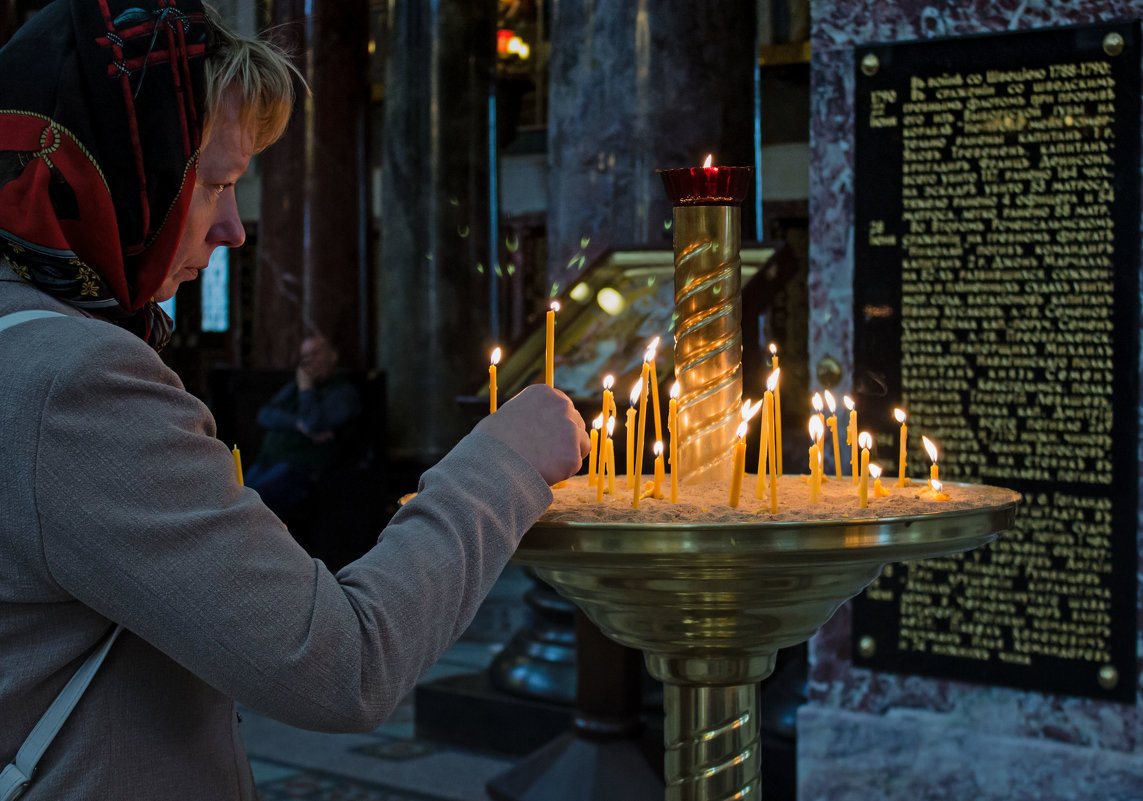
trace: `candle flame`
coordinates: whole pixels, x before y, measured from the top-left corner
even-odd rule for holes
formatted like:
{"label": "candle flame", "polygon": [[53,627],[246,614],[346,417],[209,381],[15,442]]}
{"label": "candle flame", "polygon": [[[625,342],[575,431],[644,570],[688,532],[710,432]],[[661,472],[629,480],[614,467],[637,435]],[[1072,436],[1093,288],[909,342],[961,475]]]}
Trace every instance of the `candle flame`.
{"label": "candle flame", "polygon": [[852,398],[848,395],[843,395],[843,400],[844,404],[849,411],[855,411],[855,403]]}
{"label": "candle flame", "polygon": [[906,420],[906,414],[902,409],[896,408],[893,413],[898,423],[904,424]]}
{"label": "candle flame", "polygon": [[836,402],[834,397],[830,391],[826,390],[824,393],[826,404],[832,415],[836,412]]}
{"label": "candle flame", "polygon": [[653,446],[653,452],[656,457],[662,456],[664,451],[664,446],[662,441],[656,441]]}
{"label": "candle flame", "polygon": [[559,301],[552,301],[550,305],[550,310],[554,312],[558,312],[561,307]]}
{"label": "candle flame", "polygon": [[501,347],[496,347],[491,353],[490,361],[492,365],[498,365],[501,359]]}
{"label": "candle flame", "polygon": [[676,400],[680,397],[681,391],[681,386],[679,382],[675,381],[672,385],[670,390],[669,397]]}
{"label": "candle flame", "polygon": [[780,368],[776,368],[770,375],[767,380],[767,390],[773,392],[777,388],[780,372]]}
{"label": "candle flame", "polygon": [[713,154],[708,154],[703,164],[703,168],[711,168],[713,161]]}
{"label": "candle flame", "polygon": [[769,350],[772,355],[776,355],[777,351],[777,347],[775,343],[770,343],[769,348]]}
{"label": "candle flame", "polygon": [[603,425],[603,415],[601,414],[593,420],[593,428],[597,430],[601,430]]}
{"label": "candle flame", "polygon": [[872,435],[868,432],[861,432],[858,439],[859,447],[864,450],[872,449],[873,442]]}
{"label": "candle flame", "polygon": [[630,401],[633,406],[638,404],[642,394],[643,380],[641,376],[635,384],[630,395]]}
{"label": "candle flame", "polygon": [[943,483],[939,480],[933,480],[929,483],[931,483],[932,491],[935,493],[941,493],[943,490]]}
{"label": "candle flame", "polygon": [[610,437],[613,435],[615,427],[615,422],[616,418],[613,416],[609,416],[607,423],[607,436]]}
{"label": "candle flame", "polygon": [[739,440],[743,440],[747,433],[748,429],[748,425],[745,420],[740,423],[737,429],[736,435]]}
{"label": "candle flame", "polygon": [[652,351],[653,353],[656,352],[659,346],[661,338],[657,335],[648,345],[648,350]]}
{"label": "candle flame", "polygon": [[758,411],[762,404],[761,400],[753,404],[753,406],[749,400],[744,400],[742,404],[741,413],[743,422],[748,422]]}
{"label": "candle flame", "polygon": [[922,436],[922,442],[925,449],[931,460],[934,464],[937,462],[938,454],[937,446],[928,438],[926,436]]}
{"label": "candle flame", "polygon": [[869,466],[870,476],[876,480],[880,478],[882,471],[879,465],[871,463]]}
{"label": "candle flame", "polygon": [[809,424],[809,430],[811,438],[814,443],[818,442],[822,437],[824,433],[824,426],[820,417],[814,415],[810,417]]}
{"label": "candle flame", "polygon": [[815,410],[819,413],[823,411],[823,399],[821,393],[814,393],[812,400],[812,404]]}
{"label": "candle flame", "polygon": [[614,385],[615,381],[614,376],[609,374],[603,380],[603,388],[606,390],[611,390]]}

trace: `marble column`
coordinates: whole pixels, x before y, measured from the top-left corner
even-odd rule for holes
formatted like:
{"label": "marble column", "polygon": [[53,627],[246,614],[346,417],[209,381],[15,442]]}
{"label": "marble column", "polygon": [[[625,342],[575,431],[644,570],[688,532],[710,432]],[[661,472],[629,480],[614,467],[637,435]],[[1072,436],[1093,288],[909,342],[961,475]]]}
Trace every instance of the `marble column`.
{"label": "marble column", "polygon": [[367,68],[369,19],[367,0],[272,0],[267,4],[268,20],[295,56],[295,61],[313,92],[310,96],[300,93],[291,122],[283,139],[259,156],[263,181],[258,247],[253,359],[255,367],[285,367],[295,365],[300,341],[313,332],[327,334],[340,352],[343,366],[366,367],[370,343],[367,336],[368,278],[366,203],[366,117],[369,100]]}
{"label": "marble column", "polygon": [[486,376],[489,351],[491,225],[489,115],[495,41],[495,2],[464,0],[393,0],[390,4],[390,34],[386,69],[384,122],[380,137],[382,173],[381,254],[376,290],[378,364],[388,377],[389,452],[392,458],[421,462],[433,462],[470,429],[472,421],[461,416],[457,396],[473,393]]}
{"label": "marble column", "polygon": [[[671,207],[655,170],[698,165],[711,152],[717,164],[754,166],[754,79],[758,54],[753,33],[756,29],[754,0],[552,0],[549,141],[550,170],[548,205],[548,279],[561,290],[577,277],[583,266],[579,254],[599,247],[642,245],[671,249]],[[755,239],[753,206],[758,196],[753,189],[744,202],[743,239]]]}

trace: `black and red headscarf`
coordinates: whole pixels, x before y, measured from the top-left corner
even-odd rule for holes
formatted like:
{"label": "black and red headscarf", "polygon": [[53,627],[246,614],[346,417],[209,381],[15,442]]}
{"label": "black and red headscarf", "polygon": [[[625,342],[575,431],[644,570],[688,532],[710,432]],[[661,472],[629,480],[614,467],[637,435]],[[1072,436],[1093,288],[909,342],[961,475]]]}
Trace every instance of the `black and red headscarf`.
{"label": "black and red headscarf", "polygon": [[159,350],[170,336],[171,322],[151,298],[165,278],[175,253],[193,189],[204,111],[204,59],[213,37],[199,0],[57,0],[35,15],[0,52],[0,197],[0,247],[19,274],[62,301],[123,324]]}

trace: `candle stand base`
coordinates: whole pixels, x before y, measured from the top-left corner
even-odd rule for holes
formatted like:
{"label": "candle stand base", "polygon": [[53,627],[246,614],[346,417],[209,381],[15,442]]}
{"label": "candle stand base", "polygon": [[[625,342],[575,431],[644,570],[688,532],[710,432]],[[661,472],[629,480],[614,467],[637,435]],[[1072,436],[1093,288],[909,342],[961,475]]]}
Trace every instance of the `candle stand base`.
{"label": "candle stand base", "polygon": [[650,674],[664,683],[665,798],[671,801],[761,798],[757,685],[773,671],[777,650],[806,641],[840,606],[879,576],[885,563],[936,557],[982,546],[1013,525],[1019,494],[987,487],[987,498],[978,508],[900,517],[798,522],[674,524],[539,522],[526,534],[515,556],[573,602],[612,640],[642,651]]}

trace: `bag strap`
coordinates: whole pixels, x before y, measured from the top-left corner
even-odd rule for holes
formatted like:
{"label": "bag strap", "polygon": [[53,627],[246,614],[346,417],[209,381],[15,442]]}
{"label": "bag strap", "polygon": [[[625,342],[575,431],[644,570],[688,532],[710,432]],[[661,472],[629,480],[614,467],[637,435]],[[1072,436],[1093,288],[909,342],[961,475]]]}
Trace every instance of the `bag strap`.
{"label": "bag strap", "polygon": [[116,625],[72,677],[35,726],[16,754],[15,760],[0,771],[0,801],[9,801],[18,798],[30,783],[41,758],[73,710],[103,662],[112,645],[123,629],[122,625]]}
{"label": "bag strap", "polygon": [[[0,771],[0,801],[14,801],[22,795],[30,783],[41,758],[75,707],[103,662],[112,645],[124,628],[120,625],[115,625],[67,683],[32,730],[28,737],[19,749],[14,760]],[[57,312],[42,310],[25,310],[0,317],[0,331],[21,323],[36,319],[55,316],[67,316]]]}
{"label": "bag strap", "polygon": [[0,331],[18,324],[36,319],[55,316],[68,316],[58,312],[36,309],[31,309],[12,313],[0,317]]}

